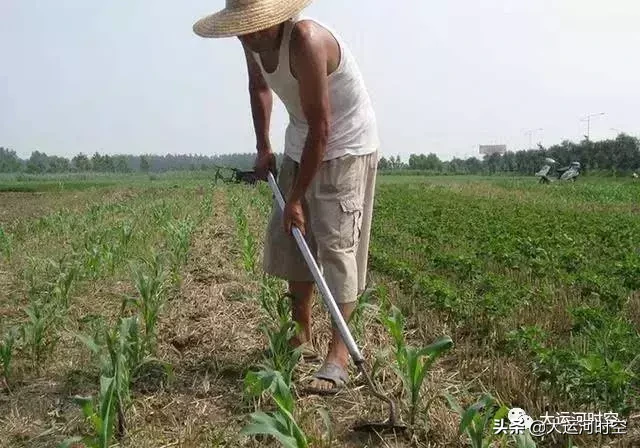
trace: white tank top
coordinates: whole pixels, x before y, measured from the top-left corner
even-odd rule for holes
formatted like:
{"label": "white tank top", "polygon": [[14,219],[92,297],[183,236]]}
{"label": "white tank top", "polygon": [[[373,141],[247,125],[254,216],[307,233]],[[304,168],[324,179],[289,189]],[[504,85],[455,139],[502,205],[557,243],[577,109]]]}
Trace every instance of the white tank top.
{"label": "white tank top", "polygon": [[293,27],[296,22],[302,20],[312,20],[331,32],[339,45],[341,55],[339,65],[335,71],[328,76],[328,83],[331,118],[328,143],[324,157],[325,161],[348,154],[363,155],[376,151],[380,147],[375,114],[361,74],[353,56],[339,35],[329,28],[316,20],[298,16],[286,22],[279,51],[279,59],[277,69],[272,73],[268,73],[264,68],[258,53],[252,53],[261,69],[264,77],[269,86],[283,102],[288,112],[290,120],[286,130],[284,153],[299,163],[304,148],[308,130],[308,125],[301,104],[297,80],[293,76],[290,69],[290,56],[289,45]]}

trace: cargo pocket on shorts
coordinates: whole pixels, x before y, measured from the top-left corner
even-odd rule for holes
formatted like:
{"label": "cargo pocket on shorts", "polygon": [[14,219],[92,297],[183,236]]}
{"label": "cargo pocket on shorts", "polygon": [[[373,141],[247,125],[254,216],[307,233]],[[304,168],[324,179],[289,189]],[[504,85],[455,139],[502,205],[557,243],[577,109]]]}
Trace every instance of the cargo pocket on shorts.
{"label": "cargo pocket on shorts", "polygon": [[360,238],[363,210],[363,206],[361,202],[353,199],[345,199],[340,201],[341,214],[340,225],[340,248],[345,249],[349,249],[355,247]]}

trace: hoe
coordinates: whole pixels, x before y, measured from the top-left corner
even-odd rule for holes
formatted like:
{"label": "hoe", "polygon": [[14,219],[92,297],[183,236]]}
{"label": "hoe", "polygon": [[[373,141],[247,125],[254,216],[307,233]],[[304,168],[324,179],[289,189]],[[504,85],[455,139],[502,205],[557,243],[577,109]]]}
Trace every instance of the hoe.
{"label": "hoe", "polygon": [[[348,328],[347,324],[337,306],[334,298],[328,287],[310,250],[300,230],[294,226],[292,230],[293,235],[308,267],[311,271],[324,302],[349,351],[350,355],[359,371],[365,379],[368,386],[374,396],[383,401],[389,406],[389,418],[383,422],[363,422],[356,425],[353,430],[381,433],[386,432],[400,432],[406,430],[406,426],[400,422],[398,418],[396,404],[388,397],[378,391],[365,367],[365,360]],[[272,172],[267,172],[267,180],[282,212],[285,206],[285,200]]]}

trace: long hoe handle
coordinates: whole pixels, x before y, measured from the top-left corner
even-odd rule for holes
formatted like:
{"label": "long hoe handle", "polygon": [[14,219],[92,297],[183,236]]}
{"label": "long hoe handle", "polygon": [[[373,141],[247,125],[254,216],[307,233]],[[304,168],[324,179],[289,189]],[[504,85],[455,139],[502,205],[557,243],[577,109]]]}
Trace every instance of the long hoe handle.
{"label": "long hoe handle", "polygon": [[[365,368],[365,360],[358,347],[350,331],[320,270],[301,232],[297,227],[293,226],[292,231],[293,235],[309,269],[310,269],[325,304],[328,309],[334,323],[338,329],[342,338],[346,345],[355,365],[365,378],[369,387],[375,396],[388,404],[390,408],[390,412],[389,423],[396,424],[396,410],[395,403],[387,397],[380,393],[374,385],[372,380]],[[282,212],[284,211],[285,205],[285,201],[281,191],[272,173],[268,171],[267,176],[267,180]]]}

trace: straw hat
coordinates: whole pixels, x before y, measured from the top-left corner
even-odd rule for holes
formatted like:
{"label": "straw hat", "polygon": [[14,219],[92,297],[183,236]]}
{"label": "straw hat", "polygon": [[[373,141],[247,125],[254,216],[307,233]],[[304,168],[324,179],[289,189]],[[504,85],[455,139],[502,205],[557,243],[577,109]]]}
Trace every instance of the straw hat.
{"label": "straw hat", "polygon": [[313,0],[226,0],[226,7],[222,10],[201,19],[193,25],[193,31],[199,36],[207,38],[216,38],[237,36],[262,30],[286,21],[295,16]]}

